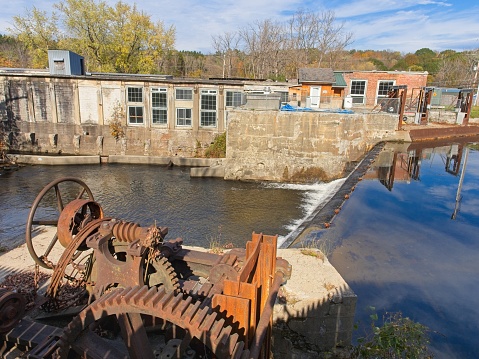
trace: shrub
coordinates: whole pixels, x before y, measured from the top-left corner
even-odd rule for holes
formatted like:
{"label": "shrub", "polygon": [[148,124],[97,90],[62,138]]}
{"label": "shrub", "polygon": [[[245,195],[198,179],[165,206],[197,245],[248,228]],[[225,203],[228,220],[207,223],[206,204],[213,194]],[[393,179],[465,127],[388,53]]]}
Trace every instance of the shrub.
{"label": "shrub", "polygon": [[381,327],[375,326],[378,319],[376,312],[370,316],[372,321],[371,326],[372,332],[365,337],[358,339],[358,344],[353,350],[351,358],[432,358],[432,354],[428,351],[429,338],[428,334],[429,330],[427,327],[408,318],[402,316],[401,312],[393,313],[386,313],[383,317],[383,324]]}
{"label": "shrub", "polygon": [[205,152],[205,157],[212,158],[224,158],[226,155],[226,132],[221,134],[216,135],[214,140],[212,144],[209,146]]}

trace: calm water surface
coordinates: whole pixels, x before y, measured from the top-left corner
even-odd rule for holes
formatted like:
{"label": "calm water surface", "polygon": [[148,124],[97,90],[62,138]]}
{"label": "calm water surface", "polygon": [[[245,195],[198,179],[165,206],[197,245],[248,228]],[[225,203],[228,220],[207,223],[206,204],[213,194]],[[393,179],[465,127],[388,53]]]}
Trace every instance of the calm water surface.
{"label": "calm water surface", "polygon": [[380,318],[384,312],[401,312],[405,316],[425,324],[433,331],[431,335],[433,351],[436,358],[479,358],[479,151],[469,150],[461,191],[457,195],[467,150],[459,146],[447,146],[433,149],[401,150],[382,154],[382,163],[376,162],[345,204],[330,231],[324,232],[322,238],[334,242],[336,247],[329,259],[358,296],[356,318],[361,327],[356,333],[355,337],[363,335],[362,329],[370,324],[368,306],[374,306]]}
{"label": "calm water surface", "polygon": [[111,165],[59,166],[29,166],[0,177],[0,244],[10,247],[13,242],[17,244],[24,242],[25,225],[31,205],[41,190],[50,182],[62,177],[75,177],[84,181],[91,189],[95,199],[102,207],[106,216],[136,222],[143,226],[154,224],[169,227],[168,239],[183,238],[185,244],[209,247],[211,240],[217,240],[223,244],[232,243],[236,246],[244,247],[246,241],[251,239],[252,232],[285,235],[320,203],[330,196],[333,188],[342,181],[329,184],[299,185],[284,185],[268,183],[248,183],[209,178],[189,178],[189,168],[178,167],[171,169],[159,166],[137,165]]}
{"label": "calm water surface", "polygon": [[[403,315],[427,325],[432,331],[432,349],[436,358],[479,358],[479,152],[455,145],[420,149],[409,149],[405,146],[394,149],[386,148],[346,202],[330,228],[318,234],[320,239],[331,243],[334,247],[330,260],[358,296],[356,319],[361,325],[354,337],[363,335],[363,328],[369,325],[369,307],[374,306],[378,314],[401,311]],[[107,216],[134,221],[146,226],[155,223],[170,228],[168,238],[182,237],[186,244],[208,246],[213,237],[242,247],[253,231],[286,236],[319,205],[329,198],[343,181],[305,186],[233,182],[214,179],[189,179],[189,169],[134,165],[98,165],[94,166],[27,167],[6,176],[0,176],[0,241],[11,243],[15,237],[23,243],[24,227],[31,204],[41,189],[52,180],[66,176],[78,177],[88,184]],[[466,151],[468,155],[466,170],[462,171]],[[462,172],[463,183],[458,196]]]}

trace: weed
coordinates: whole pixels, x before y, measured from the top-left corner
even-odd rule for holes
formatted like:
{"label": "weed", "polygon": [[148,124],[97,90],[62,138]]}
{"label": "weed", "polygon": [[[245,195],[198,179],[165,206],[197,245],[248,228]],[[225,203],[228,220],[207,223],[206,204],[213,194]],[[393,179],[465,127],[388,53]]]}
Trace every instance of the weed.
{"label": "weed", "polygon": [[0,253],[3,253],[8,251],[8,248],[2,245],[0,245]]}
{"label": "weed", "polygon": [[116,141],[125,137],[125,129],[123,125],[123,120],[126,116],[124,111],[123,108],[119,102],[116,102],[118,103],[114,106],[112,116],[109,122],[109,127],[111,135],[115,138]]}
{"label": "weed", "polygon": [[226,157],[226,132],[221,134],[216,135],[214,140],[212,144],[206,149],[205,153],[205,157],[210,158],[222,158]]}
{"label": "weed", "polygon": [[428,334],[429,328],[406,317],[403,317],[401,312],[392,313],[386,312],[383,318],[383,322],[382,326],[377,326],[378,316],[374,311],[376,308],[372,307],[373,312],[370,316],[371,320],[371,332],[366,336],[362,338],[358,338],[358,345],[353,348],[351,358],[432,358],[432,354],[428,351],[429,338]]}
{"label": "weed", "polygon": [[313,240],[303,244],[301,250],[300,250],[302,254],[312,256],[324,261],[325,257],[331,254],[332,250],[332,245],[330,241],[324,240]]}
{"label": "weed", "polygon": [[233,244],[231,242],[225,243],[222,242],[222,237],[221,226],[222,225],[218,226],[218,234],[209,238],[209,251],[210,253],[221,254],[223,253],[225,249],[229,249],[233,248]]}

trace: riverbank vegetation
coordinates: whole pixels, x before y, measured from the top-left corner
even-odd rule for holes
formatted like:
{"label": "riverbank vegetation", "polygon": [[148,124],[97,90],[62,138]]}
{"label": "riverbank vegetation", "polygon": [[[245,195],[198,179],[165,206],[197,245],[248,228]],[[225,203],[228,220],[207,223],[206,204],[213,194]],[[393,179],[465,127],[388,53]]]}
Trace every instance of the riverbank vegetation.
{"label": "riverbank vegetation", "polygon": [[48,66],[47,54],[49,49],[64,49],[73,51],[83,56],[89,72],[105,72],[167,74],[182,77],[212,78],[216,77],[282,80],[297,78],[299,67],[326,67],[335,70],[352,70],[425,71],[429,72],[428,85],[442,87],[477,87],[477,64],[479,60],[479,49],[459,52],[453,50],[437,51],[426,47],[407,54],[392,50],[375,51],[364,49],[352,49],[354,33],[348,30],[343,22],[338,21],[333,11],[316,12],[300,10],[295,13],[285,22],[278,22],[271,19],[254,20],[243,28],[233,31],[215,34],[212,39],[213,53],[205,54],[195,51],[179,51],[175,49],[176,29],[161,22],[153,23],[148,14],[120,1],[114,4],[101,0],[66,0],[54,4],[51,13],[37,9],[34,5],[24,13],[13,17],[8,34],[0,35],[0,67],[43,68]]}

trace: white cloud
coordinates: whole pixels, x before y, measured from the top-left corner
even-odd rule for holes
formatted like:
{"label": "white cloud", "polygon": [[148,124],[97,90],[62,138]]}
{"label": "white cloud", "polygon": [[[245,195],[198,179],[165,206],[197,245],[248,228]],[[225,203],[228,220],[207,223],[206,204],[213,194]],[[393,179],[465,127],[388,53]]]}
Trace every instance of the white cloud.
{"label": "white cloud", "polygon": [[[384,0],[380,2],[376,0],[332,0],[328,1],[306,0],[245,0],[240,2],[229,0],[206,0],[201,2],[196,0],[160,1],[145,0],[137,3],[137,8],[149,14],[153,21],[162,20],[166,26],[174,25],[177,33],[176,48],[182,50],[195,50],[207,53],[212,51],[212,35],[236,31],[256,21],[261,21],[265,19],[286,20],[292,13],[301,8],[312,11],[333,10],[340,21],[344,20],[348,31],[353,32],[355,41],[350,48],[363,49],[392,50],[406,52],[413,52],[422,47],[428,47],[435,50],[452,49],[461,50],[479,47],[479,24],[476,20],[479,16],[479,6],[462,0]],[[0,18],[0,33],[5,33],[5,29],[12,26],[12,17],[16,15],[24,15],[27,7],[32,7],[26,0],[11,2],[4,1]],[[39,10],[52,11],[54,3],[61,1],[41,0],[34,3]],[[107,4],[114,5],[118,0],[107,0]],[[133,0],[125,1],[133,4]]]}

